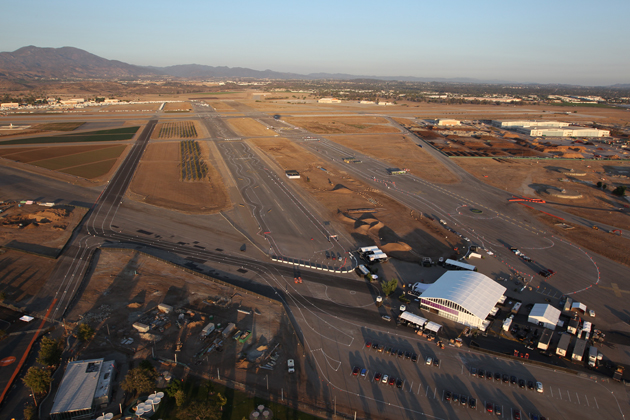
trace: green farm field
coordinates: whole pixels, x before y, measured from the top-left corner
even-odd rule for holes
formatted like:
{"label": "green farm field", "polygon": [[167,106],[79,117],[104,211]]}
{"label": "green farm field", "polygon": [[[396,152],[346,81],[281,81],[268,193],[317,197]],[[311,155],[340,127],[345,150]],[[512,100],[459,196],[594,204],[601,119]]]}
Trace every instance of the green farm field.
{"label": "green farm field", "polygon": [[137,125],[133,127],[126,127],[122,128],[81,133],[53,136],[46,136],[11,140],[0,142],[0,146],[6,145],[25,144],[67,143],[74,142],[89,142],[112,141],[129,140],[134,136],[139,128]]}

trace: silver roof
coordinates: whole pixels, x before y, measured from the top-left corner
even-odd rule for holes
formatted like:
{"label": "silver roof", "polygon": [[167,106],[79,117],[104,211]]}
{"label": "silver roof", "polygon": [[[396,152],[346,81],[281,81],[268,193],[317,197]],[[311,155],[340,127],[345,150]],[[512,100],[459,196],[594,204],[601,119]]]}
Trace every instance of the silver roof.
{"label": "silver roof", "polygon": [[69,412],[80,410],[91,409],[100,374],[104,359],[96,359],[70,362],[67,367],[56,395],[51,414]]}

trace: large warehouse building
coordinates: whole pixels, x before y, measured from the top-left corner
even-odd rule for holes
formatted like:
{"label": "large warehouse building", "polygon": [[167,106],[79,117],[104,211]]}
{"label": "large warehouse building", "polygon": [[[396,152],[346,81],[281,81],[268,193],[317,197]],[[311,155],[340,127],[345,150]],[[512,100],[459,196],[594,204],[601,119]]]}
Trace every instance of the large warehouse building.
{"label": "large warehouse building", "polygon": [[570,124],[566,122],[552,121],[539,121],[519,120],[515,120],[503,121],[493,120],[491,125],[501,128],[507,129],[511,129],[519,127],[543,127],[550,128],[552,127],[557,128],[568,127]]}
{"label": "large warehouse building", "polygon": [[481,273],[469,271],[447,271],[420,296],[420,307],[443,317],[474,328],[481,328],[486,319],[507,289]]}
{"label": "large warehouse building", "polygon": [[578,127],[576,126],[570,127],[570,123],[555,121],[527,121],[523,120],[513,121],[499,121],[493,120],[492,125],[505,129],[510,129],[534,137],[606,137],[610,136],[610,130],[601,130],[589,127]]}
{"label": "large warehouse building", "polygon": [[50,413],[51,420],[72,420],[91,419],[95,417],[96,409],[109,404],[111,396],[112,384],[115,366],[115,362],[102,359],[94,359],[69,362],[55,397],[53,407]]}

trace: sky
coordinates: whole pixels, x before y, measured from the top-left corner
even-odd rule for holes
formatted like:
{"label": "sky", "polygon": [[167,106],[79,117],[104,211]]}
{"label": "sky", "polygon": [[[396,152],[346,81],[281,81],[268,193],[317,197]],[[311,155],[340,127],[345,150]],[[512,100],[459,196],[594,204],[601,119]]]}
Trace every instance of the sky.
{"label": "sky", "polygon": [[102,57],[139,65],[164,66],[193,63],[215,66],[242,67],[304,74],[320,72],[378,76],[406,76],[448,78],[470,78],[525,83],[561,83],[599,86],[630,82],[630,0],[462,1],[393,0],[389,1],[354,0],[284,1],[145,0],[109,1],[65,0],[0,0],[0,51],[13,51],[24,46],[53,47],[69,46],[79,48]]}

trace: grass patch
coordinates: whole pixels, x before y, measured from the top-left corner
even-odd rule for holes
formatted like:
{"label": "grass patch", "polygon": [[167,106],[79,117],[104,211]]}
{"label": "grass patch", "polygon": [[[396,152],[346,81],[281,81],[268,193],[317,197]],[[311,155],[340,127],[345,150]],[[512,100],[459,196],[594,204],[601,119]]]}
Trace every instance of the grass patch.
{"label": "grass patch", "polygon": [[82,142],[118,141],[131,139],[136,133],[139,128],[137,125],[133,127],[127,127],[116,129],[94,131],[92,132],[71,134],[67,135],[49,136],[11,140],[0,142],[0,145],[23,144],[61,143]]}
{"label": "grass patch", "polygon": [[36,125],[33,129],[48,131],[72,131],[84,124],[86,122],[61,122],[57,123],[48,123]]}
{"label": "grass patch", "polygon": [[105,160],[118,158],[127,146],[125,145],[119,145],[111,147],[79,153],[32,162],[31,164],[53,170],[58,170],[71,167],[88,164]]}
{"label": "grass patch", "polygon": [[[227,402],[223,409],[221,420],[240,420],[249,418],[249,414],[259,405],[263,405],[268,408],[273,412],[273,418],[279,420],[319,420],[320,418],[309,414],[303,413],[289,407],[257,397],[253,397],[248,394],[214,383],[210,383],[210,392],[220,393],[227,398]],[[204,401],[213,397],[209,395],[208,381],[204,381],[202,385],[189,380],[183,385],[187,403],[194,401]],[[174,398],[166,396],[152,418],[168,420],[177,420],[177,409]]]}

